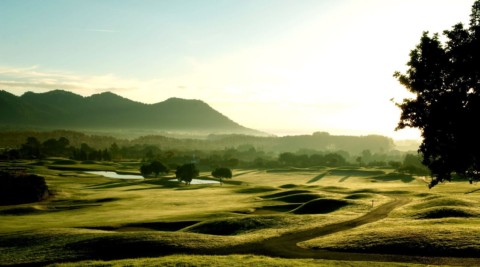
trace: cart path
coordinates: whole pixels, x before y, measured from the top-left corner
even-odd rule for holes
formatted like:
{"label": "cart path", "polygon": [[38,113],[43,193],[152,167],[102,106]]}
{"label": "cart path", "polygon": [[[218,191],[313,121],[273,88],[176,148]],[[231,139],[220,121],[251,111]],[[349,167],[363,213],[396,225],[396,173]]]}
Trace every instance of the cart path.
{"label": "cart path", "polygon": [[318,249],[311,249],[299,247],[297,244],[304,241],[323,236],[343,231],[349,230],[362,225],[375,222],[386,218],[393,210],[410,202],[412,200],[405,198],[397,198],[387,203],[381,205],[360,217],[347,221],[299,231],[286,233],[279,236],[270,238],[260,241],[241,245],[222,250],[217,250],[213,253],[206,253],[209,254],[223,255],[232,254],[251,254],[285,258],[308,258],[337,260],[360,261],[402,262],[425,264],[433,264],[470,265],[480,265],[480,258],[431,257],[425,256],[399,255],[363,253],[340,252]]}
{"label": "cart path", "polygon": [[365,224],[375,222],[380,220],[386,218],[391,211],[400,206],[407,204],[411,200],[404,198],[398,198],[382,205],[381,205],[360,217],[350,220],[338,223],[335,223],[314,228],[292,232],[285,233],[281,235],[263,240],[258,242],[245,244],[229,249],[230,253],[246,253],[257,254],[287,258],[315,258],[320,250],[302,248],[297,245],[298,243],[315,238],[342,231],[346,231]]}

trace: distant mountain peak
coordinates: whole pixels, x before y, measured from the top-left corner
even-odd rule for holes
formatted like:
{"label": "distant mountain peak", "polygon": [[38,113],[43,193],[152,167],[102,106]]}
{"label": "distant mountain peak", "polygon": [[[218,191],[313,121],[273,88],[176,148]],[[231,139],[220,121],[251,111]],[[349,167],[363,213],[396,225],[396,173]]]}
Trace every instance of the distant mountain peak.
{"label": "distant mountain peak", "polygon": [[127,130],[145,130],[189,133],[218,134],[237,134],[264,135],[264,133],[244,127],[228,118],[201,100],[192,100],[173,97],[155,104],[145,104],[128,99],[111,92],[104,92],[85,97],[63,90],[59,89],[43,93],[28,92],[19,97],[6,94],[0,94],[0,103],[8,103],[9,109],[6,105],[0,107],[0,125],[16,126],[21,127],[36,127],[62,129],[82,129]]}
{"label": "distant mountain peak", "polygon": [[72,96],[72,95],[81,97],[81,96],[72,92],[61,89],[57,89],[49,91],[38,93],[30,91],[25,92],[21,97],[25,96],[42,95],[67,95]]}

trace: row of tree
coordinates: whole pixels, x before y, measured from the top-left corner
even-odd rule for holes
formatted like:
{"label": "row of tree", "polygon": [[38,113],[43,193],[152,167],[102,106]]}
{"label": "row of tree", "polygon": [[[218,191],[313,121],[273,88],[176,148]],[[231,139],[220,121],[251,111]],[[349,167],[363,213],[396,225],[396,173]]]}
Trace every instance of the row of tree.
{"label": "row of tree", "polygon": [[[199,175],[199,171],[197,167],[194,163],[188,163],[179,166],[176,168],[175,175],[179,182],[184,182],[189,185],[193,179]],[[157,160],[148,163],[144,163],[140,168],[141,176],[148,177],[153,175],[157,178],[160,173],[167,174],[169,173],[169,168],[163,163]],[[231,169],[224,167],[220,167],[214,169],[210,174],[214,177],[220,179],[220,183],[222,184],[224,178],[232,178],[232,173]]]}
{"label": "row of tree", "polygon": [[[96,149],[84,143],[77,147],[69,146],[70,142],[67,138],[49,139],[41,143],[35,137],[28,137],[25,143],[21,145],[19,149],[12,149],[4,151],[0,155],[0,159],[12,160],[19,159],[42,159],[46,157],[66,157],[81,161],[107,161],[127,159],[149,162],[154,165],[144,165],[141,172],[147,175],[153,174],[157,175],[170,169],[174,169],[186,162],[190,162],[195,156],[197,165],[203,169],[212,169],[220,166],[228,168],[268,168],[325,166],[329,167],[342,166],[356,166],[387,167],[397,169],[403,168],[403,170],[409,169],[410,172],[416,172],[411,168],[406,168],[408,164],[402,163],[406,157],[394,156],[393,160],[385,161],[393,157],[387,157],[383,154],[375,153],[365,150],[353,161],[349,154],[343,151],[324,153],[312,150],[303,150],[296,153],[284,152],[277,156],[260,151],[251,146],[243,146],[236,149],[230,147],[220,151],[185,151],[169,150],[165,151],[156,146],[146,145],[142,146],[138,145],[127,147],[120,147],[115,143],[111,144],[110,148]],[[157,165],[159,161],[163,165]],[[422,169],[418,166],[417,170]]]}

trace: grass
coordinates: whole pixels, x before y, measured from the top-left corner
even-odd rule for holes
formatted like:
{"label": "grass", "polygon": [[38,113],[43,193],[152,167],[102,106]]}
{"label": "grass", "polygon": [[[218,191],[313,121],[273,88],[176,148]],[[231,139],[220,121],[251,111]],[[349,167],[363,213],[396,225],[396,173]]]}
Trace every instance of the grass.
{"label": "grass", "polygon": [[[304,259],[292,259],[276,258],[253,255],[239,255],[217,256],[191,255],[180,254],[176,255],[154,258],[144,258],[108,261],[85,261],[50,265],[57,267],[70,267],[83,266],[87,267],[114,266],[150,266],[183,267],[206,266],[218,267],[222,266],[241,267],[247,266],[256,267],[288,267],[292,266],[319,267],[347,267],[351,266],[364,267],[395,267],[404,266],[406,264],[382,262],[356,262],[332,260]],[[409,264],[409,266],[421,266],[423,265]]]}
{"label": "grass", "polygon": [[480,221],[476,219],[464,223],[462,219],[439,219],[434,221],[430,220],[395,220],[390,219],[359,227],[347,233],[336,234],[303,242],[302,246],[313,248],[330,249],[340,251],[349,251],[388,254],[394,254],[442,256],[475,257],[480,251],[480,234],[479,225]]}
{"label": "grass", "polygon": [[307,202],[312,200],[317,199],[321,197],[321,195],[312,193],[301,193],[297,194],[293,194],[275,198],[272,200],[279,201],[280,201],[288,203],[302,203]]}
{"label": "grass", "polygon": [[[187,185],[169,182],[173,177],[172,173],[161,178],[130,181],[112,179],[83,173],[83,170],[118,170],[134,174],[138,163],[106,163],[92,162],[78,163],[56,158],[40,162],[22,161],[11,165],[25,168],[44,177],[54,195],[44,202],[0,207],[0,265],[37,263],[42,264],[89,259],[102,259],[106,261],[82,261],[65,266],[139,265],[186,266],[221,266],[239,264],[243,266],[321,266],[363,266],[390,266],[383,263],[362,263],[358,262],[284,259],[247,255],[211,256],[177,255],[155,258],[140,258],[218,249],[227,250],[233,246],[259,241],[282,234],[340,222],[359,217],[377,206],[396,198],[410,198],[411,203],[393,211],[387,219],[305,242],[301,246],[339,251],[461,256],[478,254],[480,247],[479,193],[464,194],[473,191],[475,186],[464,183],[441,184],[430,191],[421,179],[393,173],[389,170],[349,169],[292,169],[278,171],[239,170],[231,183],[220,185]],[[120,257],[137,259],[111,260]]]}
{"label": "grass", "polygon": [[272,194],[262,196],[260,197],[268,199],[271,198],[276,198],[288,196],[298,194],[305,193],[309,193],[313,192],[309,190],[304,190],[298,189],[300,190],[292,190],[284,191]]}
{"label": "grass", "polygon": [[353,205],[353,203],[349,201],[338,199],[315,199],[303,204],[297,208],[291,211],[292,213],[297,214],[323,214],[332,212],[349,205]]}
{"label": "grass", "polygon": [[286,221],[288,218],[284,216],[274,215],[268,216],[250,216],[237,218],[219,219],[202,222],[186,228],[181,231],[206,234],[217,235],[236,235],[246,233],[263,229],[268,228],[276,228],[279,226],[283,226],[287,223]]}

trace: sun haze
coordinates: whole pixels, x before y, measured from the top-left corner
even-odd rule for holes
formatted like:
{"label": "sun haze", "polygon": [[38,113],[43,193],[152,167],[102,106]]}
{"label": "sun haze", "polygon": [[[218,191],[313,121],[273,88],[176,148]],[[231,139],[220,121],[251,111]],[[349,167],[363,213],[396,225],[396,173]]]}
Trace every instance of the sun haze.
{"label": "sun haze", "polygon": [[107,91],[144,103],[156,103],[171,97],[177,97],[202,100],[240,124],[275,134],[309,134],[315,131],[326,131],[333,134],[354,135],[379,134],[401,139],[420,137],[417,130],[394,131],[401,112],[393,103],[409,96],[404,88],[392,76],[395,70],[403,71],[410,51],[418,42],[423,31],[440,32],[459,22],[467,23],[472,1],[468,0],[355,0],[325,0],[165,1],[62,1],[48,0],[44,1],[0,1],[0,88],[19,95],[27,91],[43,92],[59,88],[85,95]]}

